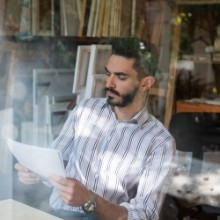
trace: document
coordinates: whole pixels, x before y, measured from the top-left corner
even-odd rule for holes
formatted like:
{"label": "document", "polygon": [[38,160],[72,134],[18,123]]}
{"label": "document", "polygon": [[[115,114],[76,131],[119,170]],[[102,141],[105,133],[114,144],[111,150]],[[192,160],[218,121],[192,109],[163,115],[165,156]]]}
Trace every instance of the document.
{"label": "document", "polygon": [[63,161],[61,153],[59,150],[41,147],[25,144],[15,141],[11,139],[8,139],[7,142],[9,148],[11,152],[19,162],[20,163],[27,168],[32,171],[45,178],[50,174],[54,174],[65,177],[65,170]]}

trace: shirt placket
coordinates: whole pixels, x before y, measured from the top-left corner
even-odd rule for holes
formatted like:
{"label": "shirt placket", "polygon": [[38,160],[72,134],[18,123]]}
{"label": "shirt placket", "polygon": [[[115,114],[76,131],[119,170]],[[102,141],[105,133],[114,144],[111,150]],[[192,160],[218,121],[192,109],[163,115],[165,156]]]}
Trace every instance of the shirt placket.
{"label": "shirt placket", "polygon": [[108,147],[114,135],[118,125],[118,121],[114,121],[116,122],[110,124],[110,125],[106,127],[102,137],[101,139],[102,139],[99,144],[100,145],[99,149],[97,153],[98,154],[97,157],[96,163],[94,167],[95,167],[95,176],[97,179],[100,174],[103,162],[103,158],[105,154],[106,150]]}

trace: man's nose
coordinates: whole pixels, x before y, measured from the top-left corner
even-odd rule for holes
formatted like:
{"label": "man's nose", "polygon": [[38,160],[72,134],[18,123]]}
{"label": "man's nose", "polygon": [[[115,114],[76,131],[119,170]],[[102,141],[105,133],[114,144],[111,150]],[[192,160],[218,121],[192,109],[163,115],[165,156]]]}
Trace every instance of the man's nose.
{"label": "man's nose", "polygon": [[107,76],[106,83],[106,87],[109,88],[114,88],[115,86],[115,77],[116,76],[112,75],[108,77]]}

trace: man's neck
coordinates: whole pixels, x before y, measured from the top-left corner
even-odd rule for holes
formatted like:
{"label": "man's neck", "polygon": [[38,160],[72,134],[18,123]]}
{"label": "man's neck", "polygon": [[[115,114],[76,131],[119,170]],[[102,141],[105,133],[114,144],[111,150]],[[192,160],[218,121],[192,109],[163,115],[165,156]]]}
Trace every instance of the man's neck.
{"label": "man's neck", "polygon": [[116,106],[113,108],[115,113],[118,120],[129,120],[131,119],[139,112],[144,108],[144,102],[143,104],[135,105],[134,103],[132,104],[131,104],[125,107],[118,107]]}

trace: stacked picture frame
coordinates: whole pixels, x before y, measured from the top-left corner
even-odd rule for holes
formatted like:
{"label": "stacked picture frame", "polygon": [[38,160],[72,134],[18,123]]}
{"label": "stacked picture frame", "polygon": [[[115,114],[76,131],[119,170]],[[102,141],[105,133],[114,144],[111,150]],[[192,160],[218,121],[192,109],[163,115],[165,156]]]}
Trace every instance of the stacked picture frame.
{"label": "stacked picture frame", "polygon": [[105,67],[112,52],[112,45],[102,45],[100,44],[96,45],[94,44],[89,46],[85,45],[78,46],[75,70],[73,89],[73,93],[77,93],[77,102],[84,98],[99,97],[105,97]]}
{"label": "stacked picture frame", "polygon": [[73,98],[75,94],[72,94],[72,86],[74,78],[74,69],[34,69],[33,72],[33,131],[36,135],[33,135],[34,140],[34,144],[41,146],[46,147],[54,140],[60,131],[65,120],[68,115],[68,111],[67,107]]}

